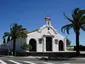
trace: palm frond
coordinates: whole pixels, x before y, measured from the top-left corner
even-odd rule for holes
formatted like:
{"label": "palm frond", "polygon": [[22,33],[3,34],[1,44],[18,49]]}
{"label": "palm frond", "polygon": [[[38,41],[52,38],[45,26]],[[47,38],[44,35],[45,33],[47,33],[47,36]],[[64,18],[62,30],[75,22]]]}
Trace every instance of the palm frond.
{"label": "palm frond", "polygon": [[75,8],[73,14],[77,15],[76,14],[78,13],[79,9],[80,8]]}
{"label": "palm frond", "polygon": [[67,17],[65,13],[63,13],[66,18],[71,22],[73,23],[75,22],[71,19]]}
{"label": "palm frond", "polygon": [[7,44],[11,39],[10,36],[8,36],[7,40]]}
{"label": "palm frond", "polygon": [[69,28],[70,30],[73,26],[73,24],[68,24],[66,25],[61,28],[61,32],[65,33],[66,30],[68,35],[69,33]]}
{"label": "palm frond", "polygon": [[85,10],[79,10],[78,13],[78,18],[82,17],[85,13]]}
{"label": "palm frond", "polygon": [[26,32],[25,34],[23,30],[19,31],[17,31],[16,34],[17,39],[18,38],[22,37],[23,38],[27,37],[27,36]]}
{"label": "palm frond", "polygon": [[[27,34],[26,33],[24,33],[24,30],[26,30],[27,29],[22,27],[22,25],[19,25],[16,23],[10,25],[10,32],[6,32],[4,33],[3,39],[4,37],[7,37],[7,42],[14,39],[15,38],[16,39],[17,38],[23,37],[23,38],[27,36]],[[8,36],[8,37],[7,36]]]}
{"label": "palm frond", "polygon": [[72,17],[75,23],[77,23],[78,22],[80,17],[77,16],[79,16],[78,13],[80,9],[79,8],[75,8],[72,13]]}
{"label": "palm frond", "polygon": [[85,26],[81,26],[81,28],[84,32],[85,30]]}
{"label": "palm frond", "polygon": [[79,23],[82,24],[80,25],[85,24],[85,16],[83,16],[79,19]]}
{"label": "palm frond", "polygon": [[9,32],[5,32],[3,38],[9,36],[11,34]]}
{"label": "palm frond", "polygon": [[72,12],[72,17],[75,22],[76,19],[76,14],[75,16]]}

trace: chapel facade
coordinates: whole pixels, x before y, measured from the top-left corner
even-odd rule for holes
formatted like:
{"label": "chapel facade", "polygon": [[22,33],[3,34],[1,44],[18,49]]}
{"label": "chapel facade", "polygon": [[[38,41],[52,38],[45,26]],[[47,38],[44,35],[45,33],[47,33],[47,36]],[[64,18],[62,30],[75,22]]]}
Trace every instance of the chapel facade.
{"label": "chapel facade", "polygon": [[51,25],[51,18],[50,17],[46,17],[45,20],[45,25],[44,25],[41,27],[40,28],[28,33],[27,36],[28,36],[26,40],[27,44],[30,44],[32,47],[32,49],[28,51],[31,52],[55,52],[62,51],[66,51],[66,38],[59,34],[57,30]]}
{"label": "chapel facade", "polygon": [[[24,50],[20,47],[25,43],[32,46],[32,49],[27,50],[27,52],[53,52],[66,51],[66,38],[60,34],[59,33],[51,24],[51,18],[50,17],[46,17],[45,20],[45,25],[44,25],[41,27],[33,31],[27,33],[27,37],[25,38],[20,38],[16,40],[16,51],[21,51]],[[11,41],[8,43],[7,44],[8,48],[6,49],[9,49],[11,51],[13,48],[13,42]]]}

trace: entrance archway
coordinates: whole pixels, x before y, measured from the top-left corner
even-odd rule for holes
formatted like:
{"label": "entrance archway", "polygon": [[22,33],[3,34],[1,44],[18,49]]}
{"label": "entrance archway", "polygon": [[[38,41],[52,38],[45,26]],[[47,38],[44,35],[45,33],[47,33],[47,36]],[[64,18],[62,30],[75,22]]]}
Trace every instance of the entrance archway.
{"label": "entrance archway", "polygon": [[28,51],[34,51],[35,53],[36,49],[36,40],[34,39],[30,39],[29,44],[29,45],[33,46],[31,47],[33,48]]}
{"label": "entrance archway", "polygon": [[59,42],[59,51],[64,51],[64,47],[63,42],[61,39]]}

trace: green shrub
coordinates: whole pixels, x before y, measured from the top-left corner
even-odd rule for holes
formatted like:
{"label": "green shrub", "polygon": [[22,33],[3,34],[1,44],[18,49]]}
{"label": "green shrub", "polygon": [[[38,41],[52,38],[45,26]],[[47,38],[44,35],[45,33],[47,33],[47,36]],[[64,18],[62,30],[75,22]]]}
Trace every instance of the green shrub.
{"label": "green shrub", "polygon": [[25,44],[21,45],[21,48],[24,50],[31,50],[32,48],[32,46],[28,44],[24,43]]}
{"label": "green shrub", "polygon": [[71,51],[74,50],[74,46],[67,46],[67,50]]}

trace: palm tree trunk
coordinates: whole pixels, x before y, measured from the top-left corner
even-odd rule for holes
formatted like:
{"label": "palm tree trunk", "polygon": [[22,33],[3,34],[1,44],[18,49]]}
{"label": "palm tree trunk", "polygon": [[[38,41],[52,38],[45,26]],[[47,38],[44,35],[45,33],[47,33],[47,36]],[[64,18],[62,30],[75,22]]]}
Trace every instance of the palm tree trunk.
{"label": "palm tree trunk", "polygon": [[15,56],[16,44],[16,39],[14,37],[13,42],[13,56]]}
{"label": "palm tree trunk", "polygon": [[80,55],[79,46],[79,31],[77,31],[76,34],[76,56],[79,56]]}

